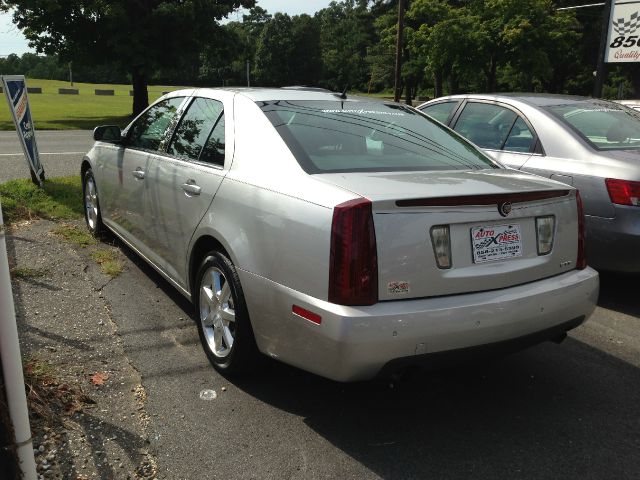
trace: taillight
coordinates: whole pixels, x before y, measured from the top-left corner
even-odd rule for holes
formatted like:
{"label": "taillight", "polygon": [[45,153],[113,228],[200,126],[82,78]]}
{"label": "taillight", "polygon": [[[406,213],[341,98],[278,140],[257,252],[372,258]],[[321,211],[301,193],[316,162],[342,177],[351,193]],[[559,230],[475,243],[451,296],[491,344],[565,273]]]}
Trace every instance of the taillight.
{"label": "taillight", "polygon": [[614,204],[634,206],[640,206],[640,182],[636,181],[630,181],[617,179],[607,178],[605,182],[611,200]]}
{"label": "taillight", "polygon": [[357,199],[340,204],[334,208],[331,235],[329,279],[329,293],[328,298],[330,302],[343,305],[372,305],[378,301],[378,283],[377,250],[371,203],[368,199]]}
{"label": "taillight", "polygon": [[585,236],[584,213],[583,205],[579,191],[576,191],[576,196],[578,219],[578,242],[576,266],[577,269],[584,269],[587,267],[587,263],[585,253]]}

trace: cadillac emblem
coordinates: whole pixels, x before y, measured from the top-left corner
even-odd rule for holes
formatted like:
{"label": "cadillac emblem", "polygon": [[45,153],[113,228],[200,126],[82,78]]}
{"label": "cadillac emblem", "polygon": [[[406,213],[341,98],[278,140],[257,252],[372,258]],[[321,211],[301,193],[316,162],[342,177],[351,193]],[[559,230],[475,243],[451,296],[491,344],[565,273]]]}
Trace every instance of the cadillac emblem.
{"label": "cadillac emblem", "polygon": [[511,213],[512,209],[512,203],[508,201],[498,204],[498,210],[501,216],[505,217],[509,215]]}

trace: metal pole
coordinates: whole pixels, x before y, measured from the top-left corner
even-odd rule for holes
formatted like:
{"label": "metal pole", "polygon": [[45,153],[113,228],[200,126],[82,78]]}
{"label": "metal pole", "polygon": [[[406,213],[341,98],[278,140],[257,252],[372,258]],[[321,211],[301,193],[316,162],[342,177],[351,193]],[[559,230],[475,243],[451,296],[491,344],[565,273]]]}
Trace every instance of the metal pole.
{"label": "metal pole", "polygon": [[69,70],[70,86],[73,86],[72,66],[72,62],[69,62],[68,67],[69,65]]}
{"label": "metal pole", "polygon": [[399,102],[401,94],[400,88],[401,84],[402,51],[403,43],[404,18],[405,8],[405,0],[398,0],[398,24],[396,50],[395,69],[394,94],[394,101]]}
{"label": "metal pole", "polygon": [[250,63],[248,59],[246,62],[246,73],[247,83],[247,87],[250,87]]}
{"label": "metal pole", "polygon": [[593,97],[598,98],[602,97],[603,86],[606,73],[606,65],[604,57],[608,39],[608,30],[613,0],[607,0],[604,5],[602,21],[600,44],[599,48],[594,86],[593,91]]}
{"label": "metal pole", "polygon": [[0,296],[1,300],[0,305],[0,355],[6,386],[6,393],[10,418],[14,428],[17,453],[24,480],[36,480],[37,476],[27,405],[23,372],[10,278],[5,237],[5,230],[0,204]]}

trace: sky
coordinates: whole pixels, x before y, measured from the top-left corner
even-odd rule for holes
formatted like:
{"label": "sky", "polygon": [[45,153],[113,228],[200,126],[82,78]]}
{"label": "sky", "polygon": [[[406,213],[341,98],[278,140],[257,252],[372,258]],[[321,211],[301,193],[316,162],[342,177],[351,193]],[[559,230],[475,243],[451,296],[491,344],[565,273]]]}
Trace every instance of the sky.
{"label": "sky", "polygon": [[[0,13],[0,56],[4,56],[14,53],[20,55],[31,50],[28,46],[26,39],[11,21],[11,14],[4,13]],[[304,13],[313,14],[317,11],[328,6],[331,0],[257,0],[257,5],[265,9],[270,13],[281,12],[287,13],[290,15],[295,15]],[[241,20],[243,11],[230,14],[229,20]]]}

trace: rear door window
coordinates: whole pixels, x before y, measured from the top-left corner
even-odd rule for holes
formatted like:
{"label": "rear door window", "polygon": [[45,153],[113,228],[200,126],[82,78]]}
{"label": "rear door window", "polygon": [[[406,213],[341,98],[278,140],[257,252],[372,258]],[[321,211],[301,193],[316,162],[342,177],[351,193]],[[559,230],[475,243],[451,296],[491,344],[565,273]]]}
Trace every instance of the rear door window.
{"label": "rear door window", "polygon": [[481,148],[496,150],[500,150],[504,144],[518,116],[512,110],[496,105],[484,103],[470,102],[464,107],[453,129]]}
{"label": "rear door window", "polygon": [[424,113],[428,115],[442,123],[446,124],[451,115],[455,106],[459,103],[456,101],[452,101],[448,102],[443,102],[430,105],[420,109]]}
{"label": "rear door window", "polygon": [[534,135],[525,122],[521,117],[518,117],[507,137],[503,150],[513,152],[528,153],[532,151],[534,147],[535,141]]}
{"label": "rear door window", "polygon": [[[184,159],[214,163],[219,163],[220,147],[213,153],[211,143],[215,144],[220,138],[220,133],[218,128],[213,139],[211,138],[218,124],[224,131],[223,108],[223,103],[212,99],[197,97],[193,101],[179,123],[172,140],[167,150],[169,154]],[[224,133],[222,133],[222,162],[224,162]]]}
{"label": "rear door window", "polygon": [[133,148],[153,151],[157,151],[166,135],[172,122],[176,117],[178,109],[184,100],[184,97],[174,97],[158,103],[152,106],[143,113],[135,122],[129,130],[127,146]]}

